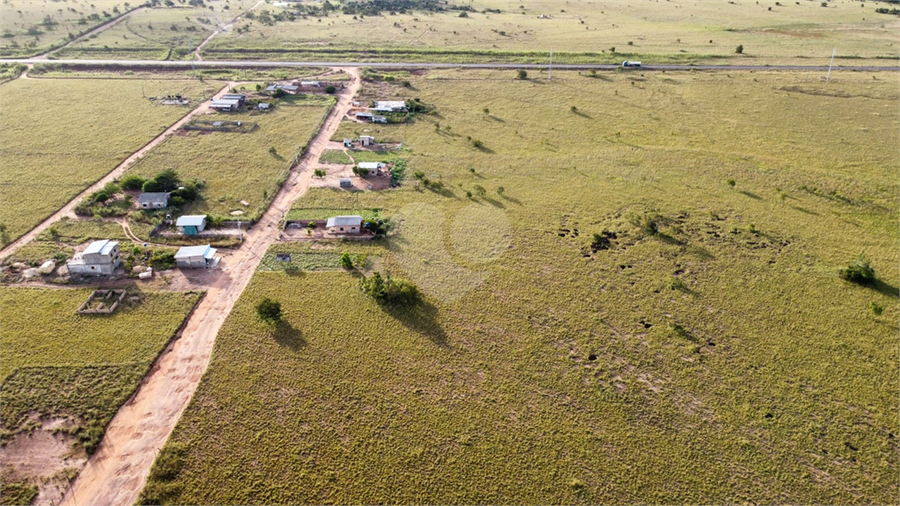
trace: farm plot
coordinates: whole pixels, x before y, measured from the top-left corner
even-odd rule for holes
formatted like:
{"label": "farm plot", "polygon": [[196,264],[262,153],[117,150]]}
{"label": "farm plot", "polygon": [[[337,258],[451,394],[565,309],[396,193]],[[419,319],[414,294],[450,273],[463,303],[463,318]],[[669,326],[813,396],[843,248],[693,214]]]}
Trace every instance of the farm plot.
{"label": "farm plot", "polygon": [[[0,412],[3,446],[0,451],[3,456],[2,476],[4,504],[10,503],[9,490],[23,489],[53,494],[51,488],[73,479],[85,454],[93,452],[102,437],[105,428],[123,402],[129,397],[151,365],[199,299],[199,293],[150,293],[131,289],[112,315],[80,315],[75,312],[90,296],[92,289],[62,290],[3,288],[0,293],[4,316],[2,343]],[[60,475],[57,466],[67,467]]]}
{"label": "farm plot", "polygon": [[[395,2],[353,2],[336,11],[310,13],[304,16],[290,15],[297,7],[264,6],[257,10],[255,19],[243,19],[235,29],[214,38],[203,51],[206,59],[267,58],[299,59],[342,58],[359,61],[392,60],[440,61],[448,63],[506,61],[546,63],[552,48],[555,62],[618,63],[625,59],[667,62],[735,61],[772,64],[794,58],[814,59],[819,64],[826,62],[835,46],[843,57],[897,59],[896,31],[900,28],[898,17],[874,12],[882,6],[876,2],[858,3],[785,2],[777,3],[706,2],[687,6],[681,2],[607,2],[602,5],[541,1],[524,4],[508,0],[489,0],[473,3],[410,2],[410,11],[397,10]],[[467,10],[434,11],[454,6]],[[743,46],[743,54],[735,54],[738,45]]]}
{"label": "farm plot", "polygon": [[127,173],[151,178],[167,168],[174,168],[183,180],[197,179],[205,182],[201,199],[187,207],[185,214],[209,214],[230,219],[236,216],[249,221],[256,220],[265,210],[285,179],[289,170],[314,134],[333,103],[333,98],[326,101],[318,97],[281,100],[273,111],[265,113],[238,113],[209,115],[203,119],[217,118],[226,121],[242,121],[258,123],[257,127],[250,133],[206,132],[187,132],[174,136],[155,148]]}
{"label": "farm plot", "polygon": [[177,93],[189,97],[194,105],[212,95],[220,87],[215,82],[137,80],[110,83],[104,80],[44,80],[20,79],[3,85],[3,92],[0,96],[0,120],[3,130],[3,142],[0,148],[0,199],[3,203],[0,219],[2,245],[14,240],[59,208],[85,188],[113,169],[116,165],[190,111],[187,107],[158,105],[145,98]]}
{"label": "farm plot", "polygon": [[[307,208],[380,208],[394,223],[380,269],[417,283],[425,301],[410,307],[378,306],[360,292],[358,275],[348,272],[257,272],[217,337],[211,365],[151,474],[143,499],[168,503],[724,503],[747,502],[832,503],[897,503],[897,432],[897,222],[897,82],[854,73],[825,84],[818,75],[761,73],[612,76],[604,79],[555,73],[553,83],[514,80],[511,72],[445,71],[411,79],[423,102],[434,105],[437,115],[384,128],[411,148],[407,182],[396,190],[349,195],[335,190],[310,190],[301,201]],[[867,287],[846,282],[837,273],[862,252],[873,262],[877,279]],[[271,327],[258,321],[254,307],[265,296],[282,302],[285,322]],[[840,131],[823,131],[818,125],[839,123]],[[504,94],[496,94],[496,80],[504,80]]]}

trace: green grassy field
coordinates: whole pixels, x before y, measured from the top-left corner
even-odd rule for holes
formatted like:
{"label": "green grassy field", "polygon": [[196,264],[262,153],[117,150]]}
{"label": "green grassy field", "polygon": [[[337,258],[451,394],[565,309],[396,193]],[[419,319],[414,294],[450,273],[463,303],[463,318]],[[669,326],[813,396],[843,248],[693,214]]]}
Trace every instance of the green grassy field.
{"label": "green grassy field", "polygon": [[[5,287],[0,292],[0,297],[4,310],[4,329],[2,335],[3,359],[0,368],[3,389],[0,398],[0,412],[4,439],[40,424],[31,415],[37,414],[43,420],[60,417],[69,419],[72,423],[68,430],[89,453],[99,442],[105,428],[120,406],[132,393],[151,365],[199,299],[198,293],[164,293],[142,292],[134,287],[113,315],[80,315],[75,312],[91,293],[92,289],[49,290]],[[140,299],[133,302],[130,296],[136,296]]]}
{"label": "green grassy field", "polygon": [[156,105],[145,97],[179,93],[191,98],[194,104],[211,96],[221,85],[215,82],[134,80],[111,83],[104,80],[19,79],[2,85],[0,96],[0,120],[3,126],[3,142],[0,148],[0,199],[4,203],[0,212],[0,243],[5,244],[19,237],[62,206],[85,188],[110,171],[119,163],[189,111],[186,107]]}
{"label": "green grassy field", "polygon": [[[440,13],[417,11],[361,16],[334,11],[325,16],[307,16],[268,25],[257,19],[240,21],[235,28],[214,38],[204,50],[206,59],[262,58],[305,59],[327,58],[360,61],[402,60],[455,62],[490,61],[547,62],[551,48],[560,63],[616,63],[628,58],[653,62],[724,62],[756,64],[775,64],[799,57],[812,63],[827,62],[834,47],[843,57],[897,59],[900,46],[896,37],[900,22],[897,17],[874,12],[882,3],[830,2],[823,8],[820,2],[700,2],[671,1],[665,2],[573,2],[541,1],[525,4],[507,0],[489,0],[474,3],[454,2],[475,9],[462,19],[458,10]],[[273,14],[293,8],[267,6],[257,9],[257,13],[267,10]],[[744,55],[735,55],[737,45],[744,45]]]}
{"label": "green grassy field", "polygon": [[64,43],[72,36],[85,32],[115,17],[128,10],[128,3],[120,0],[98,0],[90,2],[67,1],[55,2],[34,2],[26,0],[10,0],[0,5],[0,30],[2,37],[0,44],[0,57],[18,57],[37,54]]}
{"label": "green grassy field", "polygon": [[[256,113],[219,114],[205,117],[231,121],[257,122],[259,127],[249,133],[209,133],[191,132],[173,137],[154,149],[128,173],[151,177],[168,168],[174,168],[183,180],[198,179],[207,182],[202,194],[203,199],[185,208],[185,214],[200,213],[231,218],[230,213],[237,210],[244,211],[241,219],[256,220],[264,211],[284,180],[297,155],[316,132],[323,118],[333,104],[332,98],[310,96],[307,100],[301,98],[281,100],[273,111],[261,114]],[[249,206],[241,204],[242,200],[248,202]]]}
{"label": "green grassy field", "polygon": [[[413,308],[382,308],[360,293],[357,275],[345,272],[257,272],[219,334],[209,369],[152,473],[144,498],[172,504],[195,503],[679,503],[898,503],[898,294],[897,79],[843,72],[825,84],[820,75],[793,73],[629,73],[593,78],[572,73],[554,74],[554,82],[513,80],[513,73],[446,71],[413,78],[416,95],[437,110],[409,125],[371,127],[378,135],[401,139],[409,148],[407,180],[398,190],[356,193],[311,189],[295,207],[343,209],[379,208],[395,225],[381,252],[382,268],[415,281],[427,301]],[[841,281],[836,272],[861,253],[871,259],[879,280],[868,288]],[[271,328],[258,321],[253,308],[264,296],[280,300],[286,323]],[[413,183],[414,170],[444,185],[431,191]],[[593,234],[607,231],[608,243],[592,250]]]}

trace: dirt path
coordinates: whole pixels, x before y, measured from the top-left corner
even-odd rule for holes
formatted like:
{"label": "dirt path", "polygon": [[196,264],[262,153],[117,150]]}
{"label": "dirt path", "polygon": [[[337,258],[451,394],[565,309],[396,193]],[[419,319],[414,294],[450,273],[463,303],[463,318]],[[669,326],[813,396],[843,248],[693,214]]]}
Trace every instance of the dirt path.
{"label": "dirt path", "polygon": [[311,143],[307,152],[293,169],[288,180],[258,223],[246,234],[244,244],[232,254],[222,259],[219,269],[206,271],[209,281],[206,295],[190,318],[180,338],[171,344],[154,365],[135,394],[118,412],[110,424],[97,452],[92,456],[63,500],[64,505],[102,504],[107,505],[133,505],[145,483],[152,464],[190,400],[208,364],[217,332],[232,309],[234,303],[248,283],[266,250],[279,237],[281,221],[294,200],[303,195],[308,187],[313,167],[347,111],[360,85],[358,69],[346,69],[353,78],[350,84],[341,94],[338,102]]}
{"label": "dirt path", "polygon": [[221,33],[222,33],[230,28],[238,21],[249,12],[255,9],[261,4],[265,3],[265,0],[260,0],[251,7],[234,18],[226,24],[215,30],[194,49],[194,57],[199,61],[203,61],[201,54],[202,49],[212,38]]}
{"label": "dirt path", "polygon": [[[207,112],[209,108],[210,100],[207,100],[194,109],[148,143],[140,149],[128,157],[109,173],[98,181],[80,193],[64,206],[28,232],[0,250],[0,261],[4,260],[16,251],[23,245],[32,240],[58,220],[66,216],[74,216],[74,209],[81,200],[119,177],[150,150],[165,140],[173,134],[192,118],[197,115]],[[219,97],[238,83],[230,82],[214,96]]]}

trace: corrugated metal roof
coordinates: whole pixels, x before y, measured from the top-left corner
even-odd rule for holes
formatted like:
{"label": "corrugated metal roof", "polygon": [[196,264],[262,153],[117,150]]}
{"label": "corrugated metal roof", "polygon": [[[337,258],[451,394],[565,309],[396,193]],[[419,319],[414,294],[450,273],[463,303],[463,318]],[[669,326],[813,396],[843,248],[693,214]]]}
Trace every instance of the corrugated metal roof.
{"label": "corrugated metal roof", "polygon": [[386,165],[381,162],[362,162],[358,163],[358,168],[373,170],[382,168]]}
{"label": "corrugated metal roof", "polygon": [[341,226],[358,226],[361,224],[362,220],[361,216],[338,216],[336,217],[332,217],[327,220],[326,227]]}
{"label": "corrugated metal roof", "polygon": [[176,260],[200,256],[208,259],[207,255],[211,249],[214,255],[216,249],[212,249],[208,243],[207,245],[190,246],[186,247],[181,247],[175,255]]}
{"label": "corrugated metal roof", "polygon": [[138,198],[139,203],[166,202],[167,202],[170,193],[164,192],[148,192],[146,193],[141,193]]}
{"label": "corrugated metal roof", "polygon": [[206,215],[185,215],[178,218],[176,222],[176,226],[182,227],[183,226],[199,226],[203,225],[206,219]]}

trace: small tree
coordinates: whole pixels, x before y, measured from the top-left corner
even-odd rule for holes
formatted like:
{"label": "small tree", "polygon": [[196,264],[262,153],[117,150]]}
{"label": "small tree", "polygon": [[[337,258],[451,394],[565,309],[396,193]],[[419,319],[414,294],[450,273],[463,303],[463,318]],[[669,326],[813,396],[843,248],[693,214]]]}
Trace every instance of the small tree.
{"label": "small tree", "polygon": [[736,54],[742,54],[744,49],[743,46],[744,45],[738,45],[735,51]]}
{"label": "small tree", "polygon": [[257,316],[263,321],[267,323],[274,324],[281,320],[282,316],[282,311],[280,303],[266,297],[256,306]]}
{"label": "small tree", "polygon": [[505,189],[504,187],[500,186],[501,187],[497,187],[496,191],[498,195],[503,196]]}
{"label": "small tree", "polygon": [[839,270],[839,276],[844,280],[862,285],[871,284],[875,279],[875,272],[869,260],[864,255],[859,255],[847,268]]}
{"label": "small tree", "polygon": [[327,85],[329,86],[326,86],[325,91],[328,94],[333,94],[337,91],[336,90],[335,86],[331,85]]}
{"label": "small tree", "polygon": [[141,190],[144,183],[144,179],[138,176],[130,175],[123,178],[120,185],[123,190]]}
{"label": "small tree", "polygon": [[353,261],[349,253],[344,252],[340,258],[340,264],[343,269],[349,270],[353,269]]}
{"label": "small tree", "polygon": [[728,179],[727,181],[728,187],[729,185],[732,189],[733,188],[736,186],[736,181],[733,179]]}
{"label": "small tree", "polygon": [[523,69],[519,69],[517,73],[517,79],[522,80],[528,79],[527,78],[527,71]]}

